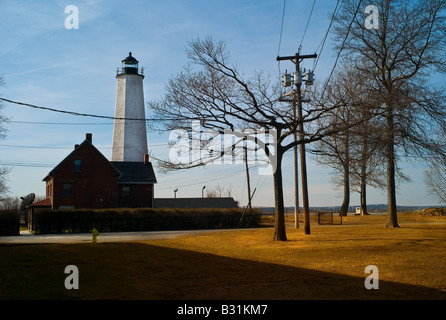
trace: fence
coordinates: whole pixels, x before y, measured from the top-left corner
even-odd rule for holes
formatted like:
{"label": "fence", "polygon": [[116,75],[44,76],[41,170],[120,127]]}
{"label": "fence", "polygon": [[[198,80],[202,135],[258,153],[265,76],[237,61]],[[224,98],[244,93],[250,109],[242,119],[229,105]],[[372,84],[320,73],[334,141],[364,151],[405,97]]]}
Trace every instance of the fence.
{"label": "fence", "polygon": [[342,216],[339,212],[327,211],[322,211],[318,210],[317,213],[317,220],[319,225],[327,225],[342,224]]}

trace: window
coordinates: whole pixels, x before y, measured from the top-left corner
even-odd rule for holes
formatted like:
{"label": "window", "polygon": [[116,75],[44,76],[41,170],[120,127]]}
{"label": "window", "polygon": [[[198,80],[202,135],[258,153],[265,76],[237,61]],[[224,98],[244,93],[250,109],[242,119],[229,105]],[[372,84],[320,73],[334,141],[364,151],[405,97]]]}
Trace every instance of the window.
{"label": "window", "polygon": [[47,181],[46,190],[46,197],[48,198],[52,196],[52,183],[51,181]]}
{"label": "window", "polygon": [[122,197],[129,197],[130,195],[130,188],[129,186],[125,186],[123,187],[122,188]]}
{"label": "window", "polygon": [[78,159],[75,159],[74,162],[74,171],[77,172],[82,172],[82,160]]}
{"label": "window", "polygon": [[62,186],[62,195],[65,196],[72,196],[73,194],[73,184],[71,183],[63,183]]}

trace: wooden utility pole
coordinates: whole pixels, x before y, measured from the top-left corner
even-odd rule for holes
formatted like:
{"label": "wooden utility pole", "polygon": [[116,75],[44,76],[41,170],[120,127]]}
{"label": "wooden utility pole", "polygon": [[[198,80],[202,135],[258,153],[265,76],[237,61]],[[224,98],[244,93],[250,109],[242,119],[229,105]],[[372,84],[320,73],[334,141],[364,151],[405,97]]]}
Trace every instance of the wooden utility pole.
{"label": "wooden utility pole", "polygon": [[[299,216],[300,212],[299,203],[299,193],[298,170],[298,161],[297,144],[293,146],[293,153],[294,157],[293,161],[294,167],[294,208],[295,228],[298,229],[299,227]],[[294,91],[290,93],[284,95],[286,96],[291,95],[294,97],[291,99],[286,99],[280,96],[279,101],[284,102],[291,102],[293,106],[293,117],[294,121],[297,121],[296,108],[296,103],[297,99],[296,94]],[[298,141],[297,140],[297,129],[293,133],[294,142]]]}
{"label": "wooden utility pole", "polygon": [[[297,144],[293,147],[294,161],[294,189],[295,193],[294,197],[295,201],[294,205],[295,209],[294,212],[295,224],[295,228],[298,229],[299,227],[299,215],[300,211],[299,206],[299,187],[298,189],[299,184],[298,179],[298,163],[297,148]],[[295,122],[297,120],[296,109],[296,100],[297,99],[293,98],[293,117]],[[293,136],[294,138],[294,142],[298,141],[297,140],[297,132],[294,132]]]}
{"label": "wooden utility pole", "polygon": [[[277,61],[286,60],[292,61],[295,65],[296,70],[295,73],[294,82],[296,86],[296,91],[294,97],[294,107],[297,103],[297,118],[299,122],[298,127],[298,132],[300,141],[303,141],[305,137],[304,132],[303,125],[302,102],[301,89],[302,81],[302,77],[300,69],[300,62],[306,59],[312,59],[317,57],[317,54],[307,55],[301,55],[297,53],[293,56],[277,57]],[[309,202],[308,195],[307,170],[306,167],[306,158],[305,143],[301,142],[300,147],[301,176],[302,186],[302,198],[304,214],[304,230],[305,234],[310,234]],[[296,161],[297,150],[295,153],[295,178],[297,174],[297,166]],[[297,184],[295,184],[295,194],[297,191]],[[294,108],[294,115],[295,113],[295,106]],[[296,193],[295,198],[298,197]],[[296,213],[296,207],[295,209],[295,215]],[[295,138],[296,134],[294,134]]]}
{"label": "wooden utility pole", "polygon": [[246,144],[244,148],[245,164],[246,176],[247,180],[248,198],[248,204],[249,212],[251,213],[252,204],[251,203],[251,197],[250,178],[249,174],[248,157],[247,148]]}

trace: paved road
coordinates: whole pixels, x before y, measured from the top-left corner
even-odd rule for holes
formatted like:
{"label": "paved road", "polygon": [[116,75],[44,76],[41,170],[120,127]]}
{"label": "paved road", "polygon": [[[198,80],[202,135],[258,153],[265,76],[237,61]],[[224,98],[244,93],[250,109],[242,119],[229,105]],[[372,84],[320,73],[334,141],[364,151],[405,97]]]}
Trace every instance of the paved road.
{"label": "paved road", "polygon": [[[26,231],[21,231],[20,236],[10,236],[0,237],[0,245],[27,244],[44,244],[67,243],[85,243],[92,242],[92,233],[68,234],[58,234],[38,235],[34,235]],[[211,230],[190,230],[168,231],[131,232],[115,233],[101,233],[97,238],[97,242],[109,242],[132,241],[138,241],[158,239],[166,239],[175,238],[184,235],[211,232],[215,232],[228,230],[230,229],[213,229]],[[244,229],[236,229],[239,230],[246,230]]]}
{"label": "paved road", "polygon": [[[134,232],[112,233],[101,233],[96,240],[99,242],[110,242],[133,241],[139,241],[159,239],[170,239],[185,235],[202,233],[217,232],[233,230],[247,230],[247,228],[240,229],[218,229],[196,230],[161,231]],[[27,231],[21,231],[20,236],[12,236],[0,237],[0,246],[4,245],[25,244],[44,244],[67,243],[85,243],[92,242],[92,233],[83,233],[77,234],[73,233],[61,234],[35,235],[32,234]],[[346,227],[356,225],[375,225],[365,223],[363,224],[359,223],[357,224],[329,225],[322,225],[312,224],[310,228],[321,228]],[[401,225],[440,224],[446,224],[446,221],[436,221],[434,222],[422,222],[398,223]]]}

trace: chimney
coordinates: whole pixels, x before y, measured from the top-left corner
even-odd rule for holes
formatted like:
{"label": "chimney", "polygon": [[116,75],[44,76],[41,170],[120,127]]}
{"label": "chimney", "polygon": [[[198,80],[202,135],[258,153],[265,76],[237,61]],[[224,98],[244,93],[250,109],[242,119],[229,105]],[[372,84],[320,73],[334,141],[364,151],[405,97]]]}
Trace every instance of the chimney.
{"label": "chimney", "polygon": [[75,144],[74,149],[76,150],[79,146],[79,144]]}
{"label": "chimney", "polygon": [[148,154],[144,154],[144,163],[146,166],[149,162],[149,155]]}
{"label": "chimney", "polygon": [[88,140],[91,144],[92,142],[92,134],[91,133],[87,133],[86,136],[86,140]]}

